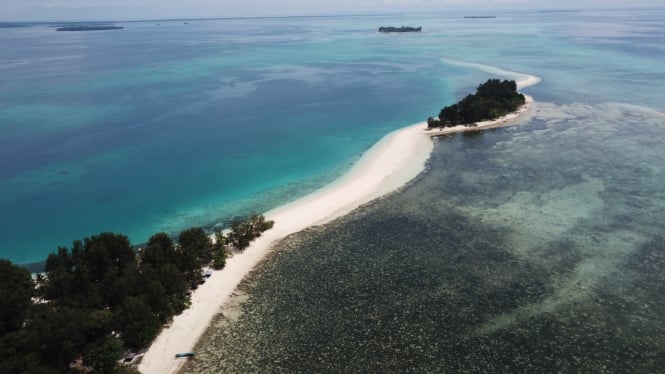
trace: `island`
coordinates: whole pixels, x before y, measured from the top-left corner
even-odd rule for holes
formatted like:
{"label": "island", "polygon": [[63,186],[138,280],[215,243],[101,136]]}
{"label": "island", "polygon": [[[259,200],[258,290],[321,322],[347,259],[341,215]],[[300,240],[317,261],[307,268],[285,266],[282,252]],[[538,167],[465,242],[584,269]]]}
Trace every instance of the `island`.
{"label": "island", "polygon": [[465,19],[492,19],[497,18],[496,16],[464,16]]}
{"label": "island", "polygon": [[389,26],[387,27],[380,27],[378,28],[378,32],[383,33],[395,33],[414,32],[420,32],[422,31],[422,27],[409,27],[405,26],[397,27]]}
{"label": "island", "polygon": [[457,103],[443,108],[440,112],[437,118],[431,117],[427,118],[427,127],[430,129],[434,128],[453,127],[460,125],[469,126],[475,126],[476,122],[488,120],[493,120],[511,113],[515,112],[527,102],[525,96],[517,91],[517,83],[513,80],[508,80],[491,79],[478,86],[475,94],[470,94]]}
{"label": "island", "polygon": [[115,30],[124,29],[124,27],[114,26],[116,25],[71,25],[69,26],[65,26],[56,28],[56,31],[96,31],[111,30]]}
{"label": "island", "polygon": [[0,29],[7,28],[19,28],[30,27],[30,25],[29,24],[21,23],[10,22],[4,23],[6,22],[0,22]]}

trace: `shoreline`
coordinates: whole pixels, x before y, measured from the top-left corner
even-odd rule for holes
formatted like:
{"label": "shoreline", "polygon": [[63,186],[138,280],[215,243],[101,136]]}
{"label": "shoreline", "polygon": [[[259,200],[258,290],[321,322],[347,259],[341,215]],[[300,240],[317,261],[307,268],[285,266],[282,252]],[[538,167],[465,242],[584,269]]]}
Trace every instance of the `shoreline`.
{"label": "shoreline", "polygon": [[[186,360],[174,358],[176,353],[187,352],[193,349],[214,318],[231,298],[237,287],[244,278],[265,256],[274,244],[288,236],[311,226],[324,224],[344,215],[364,204],[398,189],[412,180],[424,170],[434,145],[431,136],[503,126],[516,122],[531,106],[533,99],[529,97],[530,101],[517,111],[497,120],[480,123],[475,127],[460,126],[444,129],[445,133],[433,135],[428,131],[426,122],[421,122],[392,132],[385,136],[364,153],[348,172],[330,184],[306,196],[265,213],[266,219],[275,221],[274,227],[252,242],[246,250],[229,258],[224,269],[213,272],[212,276],[192,294],[190,307],[175,317],[171,323],[164,328],[143,356],[138,366],[139,371],[144,374],[177,372]],[[540,78],[519,73],[518,87],[523,88],[540,82]]]}
{"label": "shoreline", "polygon": [[267,212],[265,218],[275,221],[275,225],[250,244],[243,253],[235,255],[228,260],[224,269],[213,272],[212,276],[192,294],[190,307],[177,316],[158,336],[146,352],[138,366],[141,373],[175,373],[185,361],[173,358],[176,353],[190,351],[195,345],[245,276],[261,261],[275,243],[292,234],[311,226],[327,223],[350,212],[360,206],[401,187],[423,171],[433,147],[433,142],[423,134],[426,123],[422,122],[390,133],[364,153],[348,172],[329,185],[295,201]]}

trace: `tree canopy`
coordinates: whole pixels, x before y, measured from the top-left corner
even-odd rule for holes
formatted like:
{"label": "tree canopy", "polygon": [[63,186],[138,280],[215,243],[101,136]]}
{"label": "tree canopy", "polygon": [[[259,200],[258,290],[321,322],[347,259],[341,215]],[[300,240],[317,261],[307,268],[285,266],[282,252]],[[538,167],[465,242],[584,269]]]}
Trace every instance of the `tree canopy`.
{"label": "tree canopy", "polygon": [[468,95],[458,103],[442,108],[437,118],[430,117],[427,122],[429,128],[438,127],[450,127],[462,124],[467,125],[477,122],[487,120],[492,120],[515,111],[525,103],[525,97],[517,91],[517,85],[515,81],[509,80],[490,79],[478,86],[475,94]]}
{"label": "tree canopy", "polygon": [[6,260],[0,259],[0,334],[14,331],[20,328],[32,304],[32,298],[35,292],[33,283],[30,274],[27,270],[17,266]]}
{"label": "tree canopy", "polygon": [[70,248],[60,247],[47,257],[43,274],[34,282],[29,271],[0,258],[0,351],[4,353],[0,365],[0,373],[55,373],[90,370],[102,373],[118,373],[124,370],[117,363],[124,349],[139,350],[150,344],[165,323],[189,305],[189,288],[195,288],[203,279],[202,267],[209,266],[219,269],[224,267],[228,253],[226,246],[231,243],[242,249],[254,238],[274,225],[261,215],[253,215],[248,220],[234,222],[234,227],[228,237],[218,233],[216,244],[202,228],[186,229],[179,234],[177,244],[167,233],[158,233],[152,236],[142,250],[135,251],[126,236],[113,233],[103,233],[75,241]]}
{"label": "tree canopy", "polygon": [[250,242],[261,235],[261,233],[273,227],[274,223],[273,221],[266,220],[263,215],[252,215],[248,220],[235,220],[232,224],[232,231],[228,234],[228,239],[237,249],[242,250],[248,246],[249,246]]}

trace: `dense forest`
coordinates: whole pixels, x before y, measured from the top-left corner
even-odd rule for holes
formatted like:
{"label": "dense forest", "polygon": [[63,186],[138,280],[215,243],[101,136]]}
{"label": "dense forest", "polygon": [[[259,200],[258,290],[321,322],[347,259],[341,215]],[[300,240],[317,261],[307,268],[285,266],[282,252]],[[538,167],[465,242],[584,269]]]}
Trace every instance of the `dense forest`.
{"label": "dense forest", "polygon": [[0,373],[55,373],[70,372],[129,373],[137,370],[118,364],[124,354],[141,350],[149,345],[165,324],[189,306],[189,293],[205,280],[202,269],[208,266],[218,269],[223,268],[230,249],[244,250],[251,241],[274,224],[260,215],[253,215],[249,219],[234,221],[230,232],[225,235],[218,231],[214,242],[202,228],[192,228],[181,232],[175,241],[166,233],[156,233],[141,250],[135,251],[126,236],[113,233],[104,233],[75,241],[71,248],[60,247],[46,258],[44,273],[33,277],[27,270],[0,258],[0,351],[3,357],[0,361]]}
{"label": "dense forest", "polygon": [[459,125],[470,125],[476,122],[487,120],[492,120],[515,111],[521,106],[525,104],[525,97],[517,91],[517,86],[515,81],[493,79],[489,79],[488,81],[478,86],[475,94],[470,94],[456,104],[444,107],[439,113],[438,118],[430,117],[427,121],[429,128],[442,127],[451,127]]}

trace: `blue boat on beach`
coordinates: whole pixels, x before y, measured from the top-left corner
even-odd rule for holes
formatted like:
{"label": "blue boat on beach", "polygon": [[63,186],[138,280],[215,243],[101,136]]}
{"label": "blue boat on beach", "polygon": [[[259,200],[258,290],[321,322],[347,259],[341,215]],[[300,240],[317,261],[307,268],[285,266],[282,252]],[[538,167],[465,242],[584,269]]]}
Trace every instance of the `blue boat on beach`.
{"label": "blue boat on beach", "polygon": [[191,357],[195,356],[195,353],[193,352],[186,352],[184,353],[178,353],[174,356],[177,358],[186,357]]}

